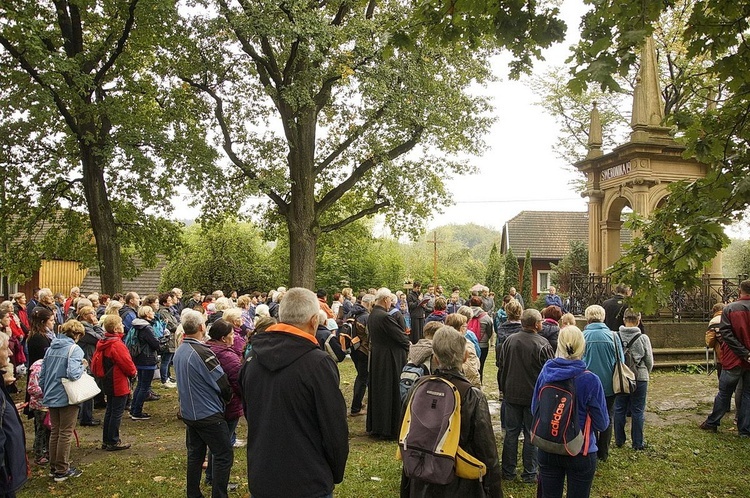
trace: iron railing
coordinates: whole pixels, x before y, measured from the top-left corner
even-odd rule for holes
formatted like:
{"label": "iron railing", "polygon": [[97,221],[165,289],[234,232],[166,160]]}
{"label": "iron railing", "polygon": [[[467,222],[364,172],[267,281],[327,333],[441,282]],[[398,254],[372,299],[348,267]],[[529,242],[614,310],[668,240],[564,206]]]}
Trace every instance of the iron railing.
{"label": "iron railing", "polygon": [[[657,319],[671,319],[677,321],[689,320],[702,321],[710,319],[712,306],[718,302],[728,303],[736,299],[739,294],[739,283],[748,278],[747,274],[739,275],[735,278],[712,277],[706,274],[701,277],[701,283],[693,289],[684,289],[673,291],[668,301],[658,314],[648,318]],[[589,305],[600,304],[613,295],[613,286],[609,276],[592,274],[585,275],[573,273],[571,277],[571,286],[568,311],[580,316]]]}

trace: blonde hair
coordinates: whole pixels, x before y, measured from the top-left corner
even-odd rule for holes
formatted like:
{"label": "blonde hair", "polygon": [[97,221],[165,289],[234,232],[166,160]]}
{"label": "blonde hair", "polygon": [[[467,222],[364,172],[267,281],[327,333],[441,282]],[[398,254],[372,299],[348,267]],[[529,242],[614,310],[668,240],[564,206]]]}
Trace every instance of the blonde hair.
{"label": "blonde hair", "polygon": [[236,308],[231,308],[224,311],[222,318],[226,321],[234,325],[235,321],[241,320],[242,309],[234,307]]}
{"label": "blonde hair", "polygon": [[148,313],[154,311],[152,307],[148,306],[141,306],[138,310],[138,317],[141,318],[145,318]]}
{"label": "blonde hair", "polygon": [[560,358],[564,358],[573,360],[577,360],[583,357],[585,350],[585,340],[582,331],[577,327],[572,325],[562,328],[559,333],[556,356]]}
{"label": "blonde hair", "polygon": [[102,325],[106,333],[114,333],[118,327],[122,327],[122,318],[118,315],[104,315]]}
{"label": "blonde hair", "polygon": [[576,326],[576,321],[575,316],[571,313],[566,313],[561,316],[561,317],[559,321],[559,325],[562,327],[570,325]]}
{"label": "blonde hair", "polygon": [[74,340],[78,337],[82,336],[85,332],[83,324],[77,320],[73,319],[66,322],[61,326],[60,333]]}
{"label": "blonde hair", "polygon": [[105,315],[114,315],[119,316],[119,310],[124,306],[119,300],[110,299],[110,300],[105,310]]}
{"label": "blonde hair", "polygon": [[588,323],[597,322],[603,322],[605,318],[605,311],[603,307],[599,305],[592,305],[586,308],[584,315]]}
{"label": "blonde hair", "polygon": [[447,315],[445,321],[445,325],[449,326],[456,330],[460,332],[461,327],[468,322],[467,318],[463,314],[455,313]]}
{"label": "blonde hair", "polygon": [[512,299],[507,303],[505,304],[504,308],[508,316],[508,320],[515,321],[520,320],[521,315],[523,311],[523,308],[520,303],[516,299]]}

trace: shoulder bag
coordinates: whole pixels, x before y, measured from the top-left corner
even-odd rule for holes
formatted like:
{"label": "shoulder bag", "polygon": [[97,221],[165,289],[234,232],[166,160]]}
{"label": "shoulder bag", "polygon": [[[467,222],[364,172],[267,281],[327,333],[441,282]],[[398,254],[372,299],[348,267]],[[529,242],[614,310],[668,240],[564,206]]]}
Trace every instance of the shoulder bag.
{"label": "shoulder bag", "polygon": [[616,344],[618,339],[615,333],[613,331],[613,346],[615,350],[615,366],[613,374],[613,389],[615,394],[629,394],[635,391],[636,387],[636,377],[634,372],[622,361],[617,353],[617,348]]}
{"label": "shoulder bag", "polygon": [[[61,381],[67,395],[70,405],[77,405],[94,397],[101,391],[93,377],[86,373],[85,368],[80,378],[76,380],[71,380],[67,378],[62,378]],[[72,351],[75,346],[71,346],[68,355],[68,361],[69,363]]]}

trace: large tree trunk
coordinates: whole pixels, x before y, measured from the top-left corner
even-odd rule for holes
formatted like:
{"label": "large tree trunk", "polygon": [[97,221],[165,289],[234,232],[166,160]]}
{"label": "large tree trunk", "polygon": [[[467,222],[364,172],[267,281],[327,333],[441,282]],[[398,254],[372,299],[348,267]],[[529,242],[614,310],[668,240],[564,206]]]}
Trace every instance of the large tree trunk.
{"label": "large tree trunk", "polygon": [[122,292],[121,251],[116,234],[116,227],[113,213],[107,191],[101,159],[97,154],[92,146],[85,144],[80,144],[82,164],[84,194],[89,213],[92,230],[96,241],[100,278],[102,292],[112,295],[117,292]]}
{"label": "large tree trunk", "polygon": [[320,230],[318,224],[318,214],[316,210],[314,165],[315,149],[315,112],[307,111],[299,116],[293,131],[294,140],[291,145],[288,157],[291,183],[291,195],[286,217],[290,240],[290,286],[295,287],[302,287],[314,290],[316,270],[316,247]]}

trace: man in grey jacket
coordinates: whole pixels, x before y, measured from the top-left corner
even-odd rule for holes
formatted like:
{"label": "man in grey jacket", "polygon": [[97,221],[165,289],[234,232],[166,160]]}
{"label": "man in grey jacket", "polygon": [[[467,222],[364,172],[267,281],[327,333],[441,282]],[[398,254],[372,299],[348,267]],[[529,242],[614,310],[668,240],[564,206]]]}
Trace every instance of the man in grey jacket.
{"label": "man in grey jacket", "polygon": [[185,312],[182,318],[184,336],[182,344],[177,348],[174,358],[181,417],[186,426],[187,466],[187,498],[203,498],[200,487],[202,465],[205,459],[208,447],[213,455],[212,498],[227,498],[230,472],[233,462],[233,450],[230,440],[231,435],[224,414],[225,404],[231,400],[232,392],[229,381],[213,352],[201,340],[205,334],[206,328],[203,317],[200,313],[191,310]]}

